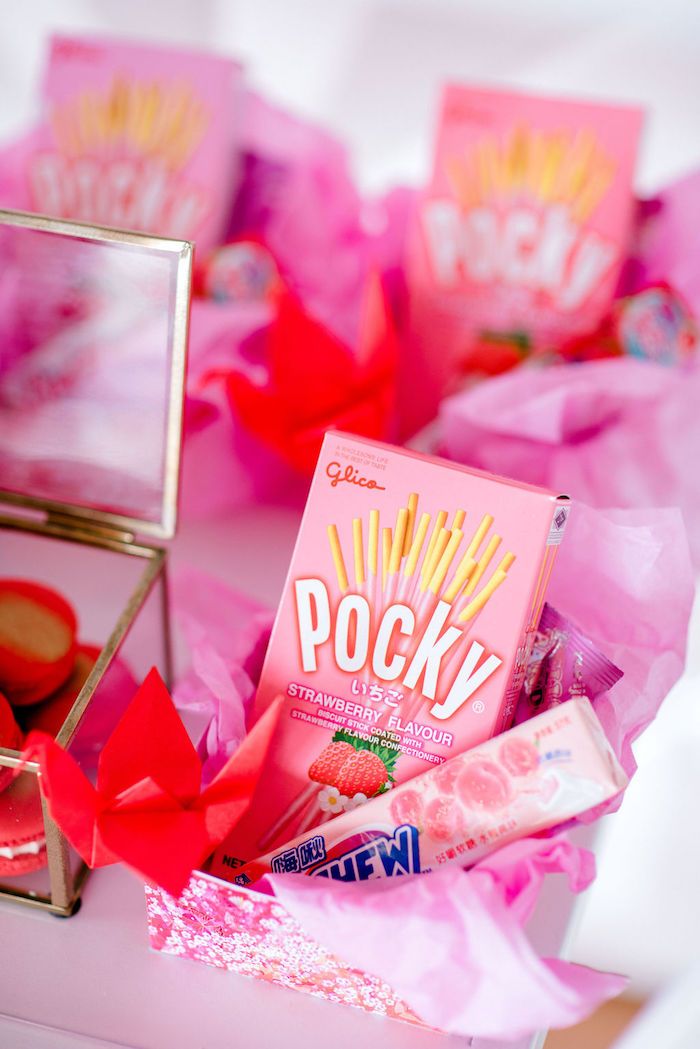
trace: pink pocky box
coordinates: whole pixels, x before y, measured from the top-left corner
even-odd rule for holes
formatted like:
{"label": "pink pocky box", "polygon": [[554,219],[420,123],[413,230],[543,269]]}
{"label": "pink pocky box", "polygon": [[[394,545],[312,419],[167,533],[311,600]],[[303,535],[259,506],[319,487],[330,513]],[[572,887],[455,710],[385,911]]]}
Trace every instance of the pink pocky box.
{"label": "pink pocky box", "polygon": [[374,797],[500,732],[511,723],[530,648],[571,507],[566,497],[402,449],[331,431],[324,440],[260,680],[256,704],[262,712],[277,695],[285,696],[282,714],[248,812],[214,856],[212,872],[231,877],[238,866],[348,808]]}
{"label": "pink pocky box", "polygon": [[549,829],[616,795],[627,786],[627,777],[619,765],[587,698],[579,698],[546,712],[414,778],[409,784],[395,789],[287,843],[243,867],[234,878],[238,884],[249,885],[268,873],[294,872],[346,881],[355,881],[427,872],[451,861],[469,867],[495,849],[521,837]]}
{"label": "pink pocky box", "polygon": [[236,119],[240,109],[241,69],[234,61],[209,54],[82,37],[54,36],[43,83],[43,107],[46,119],[32,142],[26,163],[30,209],[59,217],[189,239],[206,248],[218,243],[225,231],[237,161]]}
{"label": "pink pocky box", "polygon": [[443,93],[431,178],[419,198],[407,246],[406,269],[410,293],[411,368],[403,374],[405,402],[421,376],[436,398],[459,372],[487,371],[500,369],[506,346],[514,360],[530,348],[551,348],[582,333],[594,330],[612,302],[630,232],[633,206],[632,184],[643,112],[636,108],[589,103],[448,84]]}

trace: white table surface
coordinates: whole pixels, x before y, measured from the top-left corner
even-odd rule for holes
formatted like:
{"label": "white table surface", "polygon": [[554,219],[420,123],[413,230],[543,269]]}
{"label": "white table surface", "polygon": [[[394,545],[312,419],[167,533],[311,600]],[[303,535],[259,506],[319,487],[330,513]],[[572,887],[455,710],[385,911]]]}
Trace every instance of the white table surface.
{"label": "white table surface", "polygon": [[[150,951],[147,941],[144,892],[138,880],[120,868],[113,867],[94,872],[86,887],[80,912],[68,920],[4,903],[0,905],[0,943],[4,961],[0,986],[0,1045],[5,1049],[98,1049],[114,1045],[131,1049],[263,1049],[283,1046],[292,1049],[353,1049],[378,1042],[385,1049],[445,1049],[466,1044],[464,1040],[446,1036],[180,958]],[[541,914],[535,934],[545,949],[552,950],[562,931],[562,918],[570,904],[561,878],[548,893],[546,918]],[[525,1049],[540,1042],[527,1040],[510,1043],[511,1049]],[[491,1042],[488,1049],[500,1049],[500,1043]]]}

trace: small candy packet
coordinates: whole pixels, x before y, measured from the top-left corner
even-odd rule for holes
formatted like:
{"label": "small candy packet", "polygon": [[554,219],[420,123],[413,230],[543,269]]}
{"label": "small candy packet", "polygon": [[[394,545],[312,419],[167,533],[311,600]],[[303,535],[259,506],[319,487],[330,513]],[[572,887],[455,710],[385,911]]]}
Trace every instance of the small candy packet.
{"label": "small candy packet", "polygon": [[553,708],[570,699],[584,696],[593,701],[601,694],[608,691],[623,676],[623,672],[595,647],[593,643],[573,624],[547,603],[544,607],[528,664],[514,721],[520,723],[541,712]]}
{"label": "small candy packet", "polygon": [[668,285],[657,284],[620,301],[616,311],[616,330],[619,342],[624,352],[636,357],[667,365],[681,365],[690,363],[697,353],[699,338],[698,325],[688,306],[678,292]]}
{"label": "small candy packet", "polygon": [[277,265],[271,251],[257,238],[250,237],[231,241],[209,252],[195,270],[194,293],[212,299],[219,303],[235,303],[242,304],[271,302],[281,285],[281,281]]}
{"label": "small candy packet", "polygon": [[667,283],[657,283],[618,300],[595,331],[570,340],[558,347],[554,360],[559,357],[568,362],[582,362],[626,355],[671,367],[683,367],[693,363],[697,353],[700,336],[696,319],[681,295]]}

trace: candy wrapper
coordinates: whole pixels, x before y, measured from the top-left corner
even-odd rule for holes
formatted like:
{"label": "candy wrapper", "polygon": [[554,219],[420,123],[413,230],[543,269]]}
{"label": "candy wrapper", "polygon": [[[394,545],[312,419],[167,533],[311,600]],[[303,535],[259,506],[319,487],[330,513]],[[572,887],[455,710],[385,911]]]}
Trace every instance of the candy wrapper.
{"label": "candy wrapper", "polygon": [[248,885],[269,873],[298,872],[345,882],[404,876],[432,871],[449,862],[469,867],[496,849],[518,839],[551,828],[618,794],[628,782],[617,762],[587,699],[582,696],[555,710],[549,710],[416,778],[402,787],[356,807],[328,824],[319,826],[235,871],[235,884]]}
{"label": "candy wrapper", "polygon": [[622,676],[622,671],[603,655],[577,627],[562,616],[549,604],[545,603],[530,657],[515,717],[516,724],[575,697],[585,696],[591,700],[610,690]]}

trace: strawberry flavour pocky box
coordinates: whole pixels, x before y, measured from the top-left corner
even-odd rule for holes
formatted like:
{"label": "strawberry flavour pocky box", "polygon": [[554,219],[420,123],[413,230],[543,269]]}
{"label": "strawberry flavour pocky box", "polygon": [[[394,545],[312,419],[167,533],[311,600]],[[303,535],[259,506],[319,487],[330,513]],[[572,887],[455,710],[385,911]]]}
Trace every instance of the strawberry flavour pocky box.
{"label": "strawberry flavour pocky box", "polygon": [[353,436],[329,432],[323,444],[262,673],[256,703],[260,712],[280,693],[286,701],[247,814],[213,857],[212,872],[231,879],[241,864],[492,737],[510,724],[534,633],[569,512],[568,500],[543,490]]}

